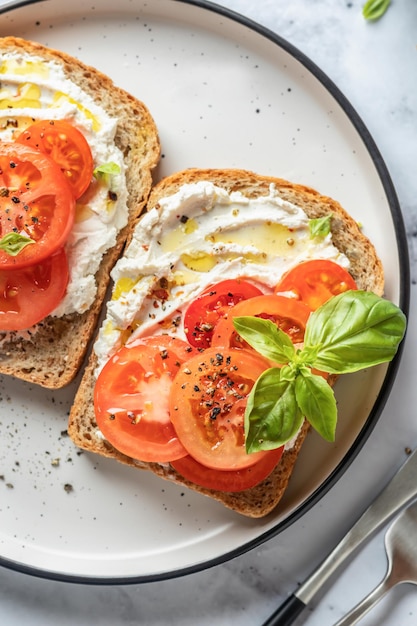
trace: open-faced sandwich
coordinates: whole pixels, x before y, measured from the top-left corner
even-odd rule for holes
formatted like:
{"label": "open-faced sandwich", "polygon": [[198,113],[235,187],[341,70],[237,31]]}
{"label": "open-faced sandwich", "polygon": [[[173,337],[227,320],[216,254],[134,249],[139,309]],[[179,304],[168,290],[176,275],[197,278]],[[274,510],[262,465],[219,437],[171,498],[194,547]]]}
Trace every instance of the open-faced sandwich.
{"label": "open-faced sandwich", "polygon": [[58,388],[68,383],[79,370],[98,317],[109,280],[109,272],[120,253],[133,224],[141,213],[152,186],[151,172],[159,160],[160,152],[158,134],[152,117],[144,104],[116,86],[108,77],[64,53],[21,39],[6,37],[0,41],[0,371],[51,388]]}
{"label": "open-faced sandwich", "polygon": [[243,515],[260,518],[275,508],[284,492],[310,424],[329,440],[334,437],[337,411],[332,385],[337,375],[392,359],[404,332],[405,319],[398,307],[381,298],[384,286],[382,267],[375,250],[356,223],[337,202],[309,188],[279,179],[239,170],[190,170],[175,174],[160,182],[152,191],[146,212],[137,224],[129,246],[111,273],[115,287],[70,415],[69,434],[78,447],[141,468],[204,493]]}

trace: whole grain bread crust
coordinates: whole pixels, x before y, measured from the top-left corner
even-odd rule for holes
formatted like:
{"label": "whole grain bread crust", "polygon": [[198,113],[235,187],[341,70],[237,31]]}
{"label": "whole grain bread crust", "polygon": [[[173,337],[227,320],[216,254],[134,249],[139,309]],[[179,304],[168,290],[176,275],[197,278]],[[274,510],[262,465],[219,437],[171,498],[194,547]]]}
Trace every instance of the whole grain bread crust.
{"label": "whole grain bread crust", "polygon": [[97,293],[93,305],[83,314],[71,314],[60,317],[49,317],[37,326],[36,333],[25,336],[17,334],[2,342],[0,353],[0,372],[50,388],[60,388],[69,383],[78,372],[84,358],[98,318],[109,281],[109,274],[146,203],[153,183],[152,172],[160,159],[160,146],[157,128],[151,115],[145,104],[115,85],[109,77],[64,52],[48,48],[38,43],[14,37],[0,38],[0,54],[12,51],[27,54],[60,64],[66,76],[94,99],[112,117],[118,120],[115,142],[123,154],[127,168],[126,178],[128,193],[129,223],[118,235],[116,245],[106,253],[96,275]]}
{"label": "whole grain bread crust", "polygon": [[[280,179],[241,170],[210,170],[190,169],[175,174],[163,180],[152,190],[147,207],[155,207],[161,198],[173,194],[184,184],[204,180],[208,180],[229,191],[239,191],[249,197],[268,195],[271,183],[281,197],[301,207],[310,218],[317,218],[332,213],[331,226],[333,242],[350,260],[351,266],[350,271],[360,289],[372,291],[379,295],[383,294],[384,279],[382,265],[371,242],[363,234],[357,224],[336,201],[320,194],[311,188]],[[145,463],[122,455],[107,442],[98,436],[93,404],[94,374],[97,359],[92,354],[79,388],[70,414],[68,433],[78,447],[141,469],[147,469],[166,479],[181,484],[221,502],[227,507],[243,515],[254,518],[263,517],[275,509],[285,492],[300,450],[309,430],[309,424],[305,422],[293,447],[286,450],[272,473],[256,487],[237,493],[217,491],[203,488],[186,480],[168,464]]]}

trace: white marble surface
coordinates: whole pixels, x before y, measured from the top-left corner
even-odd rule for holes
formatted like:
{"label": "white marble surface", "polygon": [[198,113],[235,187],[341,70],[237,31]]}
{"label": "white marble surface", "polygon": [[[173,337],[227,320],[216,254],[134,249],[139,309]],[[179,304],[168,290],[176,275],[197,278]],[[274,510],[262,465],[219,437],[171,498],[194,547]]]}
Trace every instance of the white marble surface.
{"label": "white marble surface", "polygon": [[[375,140],[390,171],[403,211],[409,237],[413,284],[409,331],[398,378],[378,424],[359,456],[334,488],[312,509],[290,528],[261,547],[229,562],[202,572],[172,580],[141,585],[100,587],[54,582],[0,569],[0,623],[13,626],[86,625],[96,622],[101,625],[170,625],[205,624],[250,626],[262,623],[283,599],[297,587],[340,538],[405,458],[404,448],[417,446],[417,386],[413,380],[417,325],[414,313],[417,305],[415,232],[417,225],[417,91],[416,74],[417,52],[417,3],[413,0],[394,0],[387,14],[377,23],[366,23],[361,16],[361,0],[256,0],[223,0],[221,4],[250,18],[278,33],[311,58],[337,85],[359,113]],[[383,533],[379,533],[326,587],[326,591],[297,621],[298,626],[331,626],[383,577],[386,566],[383,545]],[[362,622],[366,626],[410,626],[417,624],[417,589],[409,585],[403,585],[392,591]]]}

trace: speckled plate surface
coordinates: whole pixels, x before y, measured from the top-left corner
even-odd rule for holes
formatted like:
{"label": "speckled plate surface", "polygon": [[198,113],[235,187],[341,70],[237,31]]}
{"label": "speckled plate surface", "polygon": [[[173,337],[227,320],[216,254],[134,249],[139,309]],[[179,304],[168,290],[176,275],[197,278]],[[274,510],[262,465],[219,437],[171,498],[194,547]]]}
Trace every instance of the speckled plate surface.
{"label": "speckled plate surface", "polygon": [[[163,154],[158,177],[190,166],[246,168],[307,184],[339,200],[371,236],[386,268],[387,296],[408,311],[408,264],[402,220],[394,191],[378,150],[354,110],[325,75],[287,42],[260,27],[213,5],[165,0],[101,0],[97,2],[51,0],[16,4],[1,16],[0,35],[18,35],[62,49],[99,68],[148,105],[159,127]],[[66,422],[76,383],[63,391],[52,392],[4,377],[0,379],[0,564],[44,577],[96,583],[146,581],[198,570],[248,550],[289,525],[333,485],[354,458],[378,418],[395,377],[397,362],[341,379],[338,384],[339,422],[336,444],[328,445],[312,434],[302,450],[291,484],[279,510],[262,520],[246,520],[206,498],[142,472],[77,451],[66,435]]]}

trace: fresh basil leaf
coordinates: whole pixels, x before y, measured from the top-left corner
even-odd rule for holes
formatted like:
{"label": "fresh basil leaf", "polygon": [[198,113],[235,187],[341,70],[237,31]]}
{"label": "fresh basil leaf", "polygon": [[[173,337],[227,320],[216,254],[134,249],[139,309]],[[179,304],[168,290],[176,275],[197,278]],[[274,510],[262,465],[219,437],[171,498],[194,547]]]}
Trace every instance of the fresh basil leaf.
{"label": "fresh basil leaf", "polygon": [[0,249],[2,250],[11,256],[17,256],[26,245],[37,243],[33,239],[15,232],[10,232],[4,236],[0,240]]}
{"label": "fresh basil leaf", "polygon": [[246,450],[249,453],[261,450],[269,450],[277,448],[283,445],[296,435],[303,421],[303,416],[298,406],[295,394],[295,381],[280,381],[280,368],[271,368],[262,373],[252,389],[248,398],[245,416]]}
{"label": "fresh basil leaf", "polygon": [[304,360],[308,361],[309,350],[317,350],[314,361],[307,364],[330,373],[341,373],[354,372],[364,368],[389,361],[393,358],[404,335],[406,326],[406,318],[402,311],[393,303],[370,292],[362,291],[348,291],[330,299],[310,315],[306,328],[304,343]]}
{"label": "fresh basil leaf", "polygon": [[325,379],[322,377],[303,370],[297,377],[295,381],[295,394],[298,405],[302,413],[317,432],[325,439],[329,441],[334,441],[337,418],[337,407],[335,397],[332,389]]}
{"label": "fresh basil leaf", "polygon": [[248,316],[244,317],[237,317],[233,319],[233,323],[236,330],[239,334],[248,344],[265,357],[277,363],[282,364],[287,363],[295,357],[295,348],[289,336],[269,320]]}
{"label": "fresh basil leaf", "polygon": [[298,373],[298,369],[296,365],[293,363],[291,363],[287,365],[283,365],[280,369],[280,378],[281,382],[288,381],[286,382],[291,382],[295,381],[295,379]]}
{"label": "fresh basil leaf", "polygon": [[104,177],[105,178],[109,176],[119,174],[121,171],[120,165],[114,162],[108,162],[102,164],[98,166],[94,169],[93,174],[95,178],[100,178]]}
{"label": "fresh basil leaf", "polygon": [[392,0],[368,0],[365,4],[362,9],[362,13],[365,18],[370,21],[374,21],[378,19],[384,15],[388,8]]}
{"label": "fresh basil leaf", "polygon": [[331,229],[331,220],[332,214],[330,214],[320,218],[310,219],[309,224],[310,238],[321,237],[326,237],[330,233]]}

